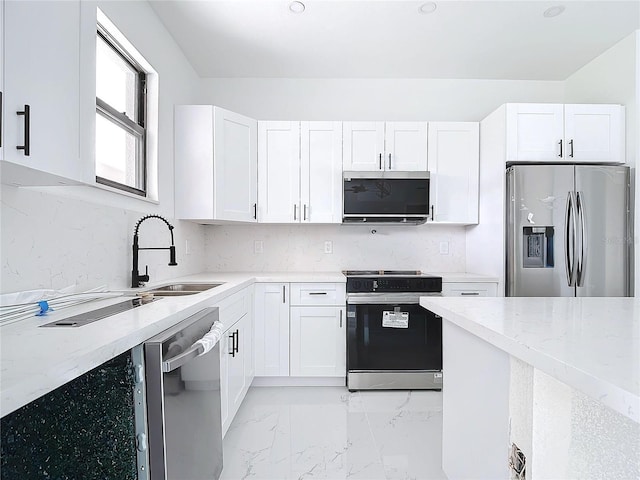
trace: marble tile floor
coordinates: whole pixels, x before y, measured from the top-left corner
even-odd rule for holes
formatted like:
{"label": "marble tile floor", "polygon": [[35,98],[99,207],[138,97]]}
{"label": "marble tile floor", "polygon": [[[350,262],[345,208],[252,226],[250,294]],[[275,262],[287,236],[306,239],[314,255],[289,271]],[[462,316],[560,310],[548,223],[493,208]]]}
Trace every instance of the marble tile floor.
{"label": "marble tile floor", "polygon": [[350,392],[343,387],[253,387],[249,391],[224,440],[224,468],[220,480],[235,480],[254,479],[258,480],[321,479],[337,480],[350,479],[370,480],[399,479],[447,479],[441,468],[442,418],[442,392],[428,391],[370,391]]}

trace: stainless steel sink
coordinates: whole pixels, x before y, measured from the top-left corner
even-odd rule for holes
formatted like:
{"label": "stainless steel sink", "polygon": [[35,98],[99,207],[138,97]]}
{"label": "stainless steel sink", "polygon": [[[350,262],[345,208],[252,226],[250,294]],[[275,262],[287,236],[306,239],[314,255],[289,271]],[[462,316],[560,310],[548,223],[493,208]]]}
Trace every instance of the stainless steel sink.
{"label": "stainless steel sink", "polygon": [[197,294],[222,285],[224,283],[177,283],[173,284],[169,284],[160,286],[140,293],[150,293],[156,296],[179,296]]}
{"label": "stainless steel sink", "polygon": [[79,327],[119,313],[133,309],[154,301],[159,299],[149,298],[147,299],[139,298],[128,299],[128,300],[104,307],[45,324],[39,327]]}

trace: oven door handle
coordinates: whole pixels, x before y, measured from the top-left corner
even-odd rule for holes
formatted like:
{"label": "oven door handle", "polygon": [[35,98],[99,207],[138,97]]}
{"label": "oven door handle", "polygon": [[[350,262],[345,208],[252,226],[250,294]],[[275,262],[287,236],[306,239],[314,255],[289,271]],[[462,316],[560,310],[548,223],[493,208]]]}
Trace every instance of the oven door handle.
{"label": "oven door handle", "polygon": [[391,293],[387,295],[383,294],[379,294],[371,295],[367,294],[363,295],[353,294],[347,294],[346,304],[350,305],[377,305],[390,303],[393,304],[419,304],[420,298],[424,296],[426,297],[441,296],[441,293],[427,292],[422,293],[398,294]]}

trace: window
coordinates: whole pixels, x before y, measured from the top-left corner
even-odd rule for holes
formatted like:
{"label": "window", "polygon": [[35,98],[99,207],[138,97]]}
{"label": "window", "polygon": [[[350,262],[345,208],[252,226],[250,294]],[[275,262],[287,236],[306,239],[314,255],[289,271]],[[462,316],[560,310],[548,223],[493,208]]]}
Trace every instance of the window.
{"label": "window", "polygon": [[102,24],[98,23],[96,47],[96,182],[142,196],[147,196],[147,147],[147,73],[133,57]]}

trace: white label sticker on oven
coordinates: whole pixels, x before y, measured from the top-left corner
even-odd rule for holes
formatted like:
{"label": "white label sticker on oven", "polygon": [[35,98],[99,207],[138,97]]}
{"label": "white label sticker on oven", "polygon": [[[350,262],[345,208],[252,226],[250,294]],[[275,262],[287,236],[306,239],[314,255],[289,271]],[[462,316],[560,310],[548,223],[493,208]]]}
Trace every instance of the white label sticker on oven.
{"label": "white label sticker on oven", "polygon": [[400,328],[408,328],[409,312],[391,311],[383,311],[382,325],[383,327]]}

